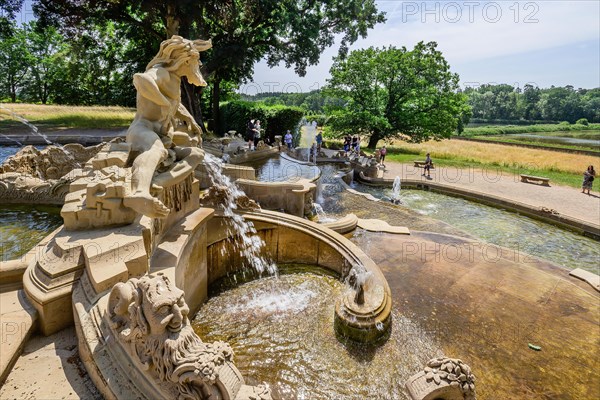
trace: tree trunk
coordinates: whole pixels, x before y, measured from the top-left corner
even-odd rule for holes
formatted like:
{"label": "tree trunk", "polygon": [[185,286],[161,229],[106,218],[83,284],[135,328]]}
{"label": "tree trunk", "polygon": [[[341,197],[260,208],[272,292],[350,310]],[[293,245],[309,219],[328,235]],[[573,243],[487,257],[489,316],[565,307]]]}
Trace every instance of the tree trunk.
{"label": "tree trunk", "polygon": [[379,140],[381,139],[381,135],[377,132],[375,132],[370,136],[369,140],[368,145],[367,147],[370,149],[375,149]]}
{"label": "tree trunk", "polygon": [[187,81],[187,78],[183,77],[181,83],[181,102],[193,117],[194,119],[199,125],[204,135],[208,133],[204,125],[202,115],[199,96],[195,86],[191,84]]}
{"label": "tree trunk", "polygon": [[166,33],[167,39],[172,37],[173,35],[177,35],[179,32],[180,22],[177,16],[177,11],[175,5],[167,5],[166,24]]}
{"label": "tree trunk", "polygon": [[212,101],[212,115],[214,123],[214,132],[219,135],[223,134],[221,125],[220,120],[220,110],[219,106],[220,100],[220,79],[216,76],[213,82]]}

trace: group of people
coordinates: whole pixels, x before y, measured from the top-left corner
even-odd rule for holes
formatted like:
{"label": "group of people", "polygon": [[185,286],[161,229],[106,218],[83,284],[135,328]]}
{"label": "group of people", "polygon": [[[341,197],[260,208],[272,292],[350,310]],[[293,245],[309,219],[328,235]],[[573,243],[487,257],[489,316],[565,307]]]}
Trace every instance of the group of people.
{"label": "group of people", "polygon": [[353,151],[357,153],[360,153],[360,139],[359,137],[355,135],[356,136],[345,135],[344,140],[343,147],[346,154]]}
{"label": "group of people", "polygon": [[245,138],[248,143],[248,150],[252,150],[253,147],[255,150],[258,144],[261,139],[261,129],[260,120],[256,119],[257,120],[250,120],[247,125]]}

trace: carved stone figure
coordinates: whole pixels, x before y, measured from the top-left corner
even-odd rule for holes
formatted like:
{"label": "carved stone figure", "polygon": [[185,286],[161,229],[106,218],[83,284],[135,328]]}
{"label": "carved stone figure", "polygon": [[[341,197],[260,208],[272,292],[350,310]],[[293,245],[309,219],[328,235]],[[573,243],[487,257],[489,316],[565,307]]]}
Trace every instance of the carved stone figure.
{"label": "carved stone figure", "polygon": [[459,359],[454,359],[441,357],[430,360],[424,370],[413,376],[407,381],[406,386],[410,395],[412,400],[432,400],[436,399],[447,400],[476,400],[475,385],[475,377],[472,373],[470,367]]}
{"label": "carved stone figure", "polygon": [[14,155],[8,158],[0,167],[0,203],[58,204],[63,204],[65,197],[69,191],[69,183],[73,181],[82,170],[78,169],[99,152],[101,145],[86,147],[79,144],[69,144],[61,147],[52,145],[40,150],[32,146],[25,146]]}
{"label": "carved stone figure", "polygon": [[119,333],[120,339],[128,345],[131,352],[153,375],[158,381],[176,386],[180,399],[207,399],[218,390],[213,386],[217,383],[219,367],[233,359],[233,351],[225,342],[205,343],[197,336],[190,325],[188,317],[189,309],[184,299],[184,293],[170,282],[168,278],[160,275],[155,277],[146,276],[115,285],[110,294],[107,312],[114,329]]}
{"label": "carved stone figure", "polygon": [[[201,130],[194,119],[180,102],[181,77],[186,77],[189,83],[204,87],[206,83],[200,73],[199,52],[207,50],[212,46],[210,41],[197,40],[193,41],[175,35],[169,39],[162,42],[158,53],[148,65],[145,73],[134,74],[134,84],[137,90],[137,110],[134,120],[128,130],[127,139],[133,153],[137,155],[133,162],[132,171],[132,190],[123,201],[124,205],[152,218],[162,218],[167,216],[170,210],[158,199],[150,194],[152,184],[160,187],[177,183],[191,173],[202,160],[204,155],[203,151],[196,146],[200,143]],[[183,132],[181,122],[185,127]],[[158,169],[159,174],[154,176]]]}
{"label": "carved stone figure", "polygon": [[257,202],[251,199],[247,195],[233,196],[231,194],[231,188],[226,186],[218,185],[213,185],[208,190],[207,194],[202,200],[202,204],[206,206],[209,205],[216,207],[229,201],[230,198],[234,198],[237,209],[252,211],[260,210],[261,208]]}
{"label": "carved stone figure", "polygon": [[76,143],[62,146],[50,145],[40,150],[37,149],[33,146],[26,146],[21,149],[15,154],[7,159],[0,167],[0,173],[16,172],[44,180],[58,179],[68,174],[74,169],[79,168],[100,151],[102,145],[86,147]]}

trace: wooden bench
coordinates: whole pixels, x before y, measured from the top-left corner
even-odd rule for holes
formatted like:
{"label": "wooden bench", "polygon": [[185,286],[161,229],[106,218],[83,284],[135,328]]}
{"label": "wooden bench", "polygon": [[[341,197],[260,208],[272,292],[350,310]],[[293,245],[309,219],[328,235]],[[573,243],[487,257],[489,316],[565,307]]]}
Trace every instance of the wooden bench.
{"label": "wooden bench", "polygon": [[549,183],[549,178],[533,176],[526,175],[520,174],[521,182],[529,183],[529,181],[539,182],[544,186],[550,186]]}
{"label": "wooden bench", "polygon": [[[424,167],[426,163],[423,159],[423,161],[418,160],[414,160],[414,167],[419,168],[424,168]],[[431,169],[435,169],[435,168],[432,162]]]}

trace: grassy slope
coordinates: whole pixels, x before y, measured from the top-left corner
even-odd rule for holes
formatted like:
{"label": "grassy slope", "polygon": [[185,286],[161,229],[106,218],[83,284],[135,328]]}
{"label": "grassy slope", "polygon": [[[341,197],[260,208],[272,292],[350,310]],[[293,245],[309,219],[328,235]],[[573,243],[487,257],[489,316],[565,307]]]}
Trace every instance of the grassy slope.
{"label": "grassy slope", "polygon": [[66,128],[77,128],[86,129],[91,128],[104,129],[125,128],[132,122],[136,109],[111,106],[107,107],[101,106],[60,106],[54,105],[12,104],[0,104],[0,127],[2,130],[9,129],[28,129],[10,113],[14,113],[24,118],[32,124],[43,130],[52,130]]}

